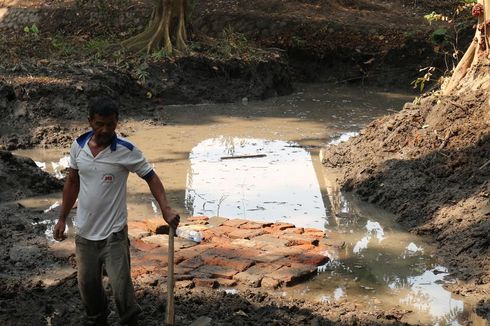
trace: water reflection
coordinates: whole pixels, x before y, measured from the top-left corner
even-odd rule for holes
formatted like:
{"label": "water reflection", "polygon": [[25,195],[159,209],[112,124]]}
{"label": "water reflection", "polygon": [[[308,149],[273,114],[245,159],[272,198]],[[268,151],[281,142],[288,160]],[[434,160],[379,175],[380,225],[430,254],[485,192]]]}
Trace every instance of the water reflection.
{"label": "water reflection", "polygon": [[56,162],[57,161],[45,162],[39,161],[35,161],[36,165],[44,171],[45,171],[51,174],[57,178],[60,179],[64,178],[64,176],[63,171],[67,168],[69,167],[69,155],[66,155],[61,158]]}
{"label": "water reflection", "polygon": [[[332,200],[331,207],[335,222],[328,229],[328,236],[340,244],[337,255],[331,262],[318,268],[318,276],[308,284],[307,296],[315,298],[321,303],[327,303],[344,299],[354,301],[358,304],[379,309],[402,308],[413,312],[404,317],[405,322],[435,325],[464,325],[470,320],[476,325],[487,325],[486,321],[477,316],[464,300],[444,289],[444,284],[455,281],[433,255],[433,249],[421,239],[400,229],[394,222],[394,216],[367,203],[360,201],[350,194],[340,192],[330,179],[327,183],[328,195]],[[290,293],[301,293],[301,285]]]}
{"label": "water reflection", "polygon": [[191,166],[187,178],[186,207],[192,215],[209,215],[245,218],[266,221],[287,221],[298,226],[313,227],[324,229],[326,222],[326,211],[317,177],[312,162],[310,153],[296,143],[274,140],[268,140],[252,138],[219,137],[205,140],[193,148],[189,156]]}

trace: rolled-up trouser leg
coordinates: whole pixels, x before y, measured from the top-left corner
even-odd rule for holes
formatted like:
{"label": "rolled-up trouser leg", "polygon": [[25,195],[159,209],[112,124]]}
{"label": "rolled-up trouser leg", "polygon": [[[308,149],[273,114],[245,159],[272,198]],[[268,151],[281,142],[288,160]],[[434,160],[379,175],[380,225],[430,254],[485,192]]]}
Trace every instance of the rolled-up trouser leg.
{"label": "rolled-up trouser leg", "polygon": [[105,245],[105,241],[91,241],[78,236],[76,238],[76,253],[78,273],[78,285],[81,297],[87,316],[87,324],[97,324],[105,321],[107,314],[107,299],[102,282],[102,276],[103,263],[101,259],[101,254]]}
{"label": "rolled-up trouser leg", "polygon": [[125,324],[135,315],[141,312],[141,309],[137,303],[135,298],[133,285],[131,277],[130,266],[130,261],[129,244],[127,232],[127,227],[120,232],[112,234],[108,239],[107,247],[107,251],[104,258],[105,266],[112,288],[113,293],[120,319],[121,324]]}

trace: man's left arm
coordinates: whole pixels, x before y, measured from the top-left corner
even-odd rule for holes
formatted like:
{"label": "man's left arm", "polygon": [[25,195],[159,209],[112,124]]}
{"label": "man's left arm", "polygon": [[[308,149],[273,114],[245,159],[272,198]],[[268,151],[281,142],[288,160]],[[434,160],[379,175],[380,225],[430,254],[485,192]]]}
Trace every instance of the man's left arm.
{"label": "man's left arm", "polygon": [[146,183],[147,182],[152,194],[158,203],[162,213],[164,220],[171,226],[176,229],[180,221],[180,219],[178,215],[169,205],[166,197],[166,193],[163,184],[160,179],[155,172],[150,178],[146,179]]}

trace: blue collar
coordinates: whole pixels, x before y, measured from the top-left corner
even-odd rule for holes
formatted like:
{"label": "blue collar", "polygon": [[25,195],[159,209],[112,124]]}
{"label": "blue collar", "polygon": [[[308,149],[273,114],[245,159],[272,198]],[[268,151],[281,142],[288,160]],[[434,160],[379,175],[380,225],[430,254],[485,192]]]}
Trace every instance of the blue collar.
{"label": "blue collar", "polygon": [[[95,131],[91,130],[78,137],[76,140],[79,145],[79,146],[83,148],[85,145],[90,139],[93,136],[94,132]],[[110,145],[111,152],[112,152],[116,151],[119,140],[116,133],[113,137]],[[125,146],[129,147],[126,145],[125,145]]]}

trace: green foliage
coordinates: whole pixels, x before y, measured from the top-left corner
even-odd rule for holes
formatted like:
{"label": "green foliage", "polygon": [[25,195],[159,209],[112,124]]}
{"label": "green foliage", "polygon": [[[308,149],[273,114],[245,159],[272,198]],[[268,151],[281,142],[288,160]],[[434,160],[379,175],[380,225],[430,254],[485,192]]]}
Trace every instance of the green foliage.
{"label": "green foliage", "polygon": [[439,26],[432,34],[432,35],[431,39],[434,44],[441,44],[445,42],[449,39],[448,31],[446,28],[440,27]]}
{"label": "green foliage", "polygon": [[433,11],[430,14],[424,15],[424,17],[429,23],[430,24],[435,21],[446,21],[450,22],[451,20],[449,17],[441,14],[439,14]]}
{"label": "green foliage", "polygon": [[218,42],[216,49],[217,53],[221,56],[225,58],[236,57],[240,57],[245,54],[253,52],[253,48],[252,43],[248,40],[244,34],[236,32],[230,27],[226,27],[223,32],[222,37]]}
{"label": "green foliage", "polygon": [[[424,16],[430,25],[438,23],[431,34],[430,38],[434,48],[434,52],[444,56],[444,61],[446,65],[446,70],[442,71],[441,75],[445,75],[449,74],[458,62],[463,51],[459,48],[466,45],[459,44],[459,35],[464,31],[468,31],[474,25],[475,20],[470,13],[473,6],[477,1],[475,0],[459,0],[451,13],[447,14],[438,13],[434,11]],[[433,66],[419,70],[424,74],[411,83],[415,88],[419,88],[421,93],[435,72]]]}
{"label": "green foliage", "polygon": [[109,41],[105,39],[94,38],[92,39],[91,39],[87,42],[85,47],[89,50],[100,51],[106,49],[110,44],[110,42]]}
{"label": "green foliage", "polygon": [[430,81],[433,74],[435,70],[435,67],[425,67],[427,68],[420,69],[419,72],[424,72],[425,70],[425,74],[421,77],[419,77],[410,83],[415,88],[419,88],[421,94],[424,90],[426,84]]}
{"label": "green foliage", "polygon": [[194,13],[196,6],[198,2],[198,0],[187,0],[186,3],[186,21],[190,21]]}
{"label": "green foliage", "polygon": [[137,78],[140,82],[145,83],[148,77],[149,77],[149,73],[148,70],[149,66],[147,62],[142,62],[135,70],[135,74]]}
{"label": "green foliage", "polygon": [[165,58],[169,56],[169,53],[163,48],[159,50],[152,53],[151,56],[154,60],[159,60]]}
{"label": "green foliage", "polygon": [[61,35],[56,35],[56,36],[50,39],[51,43],[51,47],[58,52],[59,52],[63,55],[67,56],[73,54],[74,50],[74,46]]}
{"label": "green foliage", "polygon": [[26,26],[24,27],[23,31],[27,34],[31,34],[38,35],[39,31],[40,32],[36,24],[35,23],[30,26],[32,27]]}
{"label": "green foliage", "polygon": [[99,59],[106,54],[107,50],[109,47],[111,43],[109,40],[101,38],[92,38],[86,43],[85,44],[83,48],[85,50],[85,54],[94,56],[97,59]]}
{"label": "green foliage", "polygon": [[291,42],[292,46],[299,48],[303,48],[306,43],[306,41],[300,37],[298,36],[292,36],[291,38]]}

